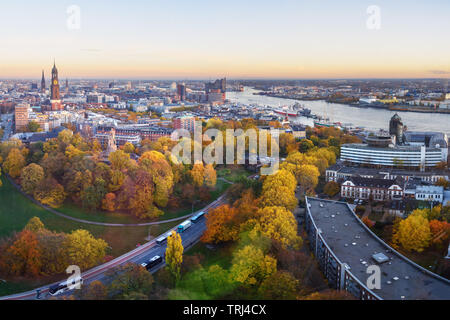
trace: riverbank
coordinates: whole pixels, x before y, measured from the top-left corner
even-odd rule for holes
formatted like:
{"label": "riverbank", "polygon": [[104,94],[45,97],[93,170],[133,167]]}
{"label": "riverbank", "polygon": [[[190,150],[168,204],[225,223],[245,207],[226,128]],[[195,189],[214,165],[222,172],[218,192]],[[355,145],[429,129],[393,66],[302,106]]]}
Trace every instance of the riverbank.
{"label": "riverbank", "polygon": [[313,97],[307,98],[303,98],[273,94],[267,94],[263,92],[253,93],[255,95],[277,98],[289,100],[294,100],[307,102],[310,101],[320,101],[348,106],[359,108],[363,108],[382,109],[391,111],[410,112],[422,113],[439,114],[450,114],[450,109],[432,109],[425,107],[412,106],[404,105],[393,105],[395,106],[387,105],[383,106],[366,104],[362,105],[355,103],[344,102],[336,100],[326,99],[319,97],[315,98]]}

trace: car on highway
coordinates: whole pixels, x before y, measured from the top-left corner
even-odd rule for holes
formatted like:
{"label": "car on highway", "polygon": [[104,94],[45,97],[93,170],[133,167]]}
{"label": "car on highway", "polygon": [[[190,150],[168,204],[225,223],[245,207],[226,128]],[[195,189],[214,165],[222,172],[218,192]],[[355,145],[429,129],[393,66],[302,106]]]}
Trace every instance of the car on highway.
{"label": "car on highway", "polygon": [[159,245],[162,245],[172,233],[172,231],[170,231],[166,233],[160,237],[156,239],[156,243]]}
{"label": "car on highway", "polygon": [[192,224],[191,220],[188,220],[179,225],[177,229],[178,233],[182,233],[184,232],[192,226]]}
{"label": "car on highway", "polygon": [[81,277],[76,277],[73,279],[67,280],[63,282],[56,285],[50,287],[49,290],[49,294],[52,296],[56,296],[68,291],[75,289],[75,286],[84,284],[83,283],[83,278]]}
{"label": "car on highway", "polygon": [[141,264],[141,266],[147,269],[148,270],[150,270],[156,266],[163,262],[163,258],[161,256],[157,255],[158,256],[155,256],[148,261]]}
{"label": "car on highway", "polygon": [[205,215],[205,212],[203,211],[201,211],[191,218],[191,222],[196,223]]}

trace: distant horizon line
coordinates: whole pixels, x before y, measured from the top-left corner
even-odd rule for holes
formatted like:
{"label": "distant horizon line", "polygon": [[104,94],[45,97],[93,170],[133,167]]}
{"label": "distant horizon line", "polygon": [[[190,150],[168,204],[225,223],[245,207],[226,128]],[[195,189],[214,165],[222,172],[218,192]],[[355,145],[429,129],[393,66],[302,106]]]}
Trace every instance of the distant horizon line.
{"label": "distant horizon line", "polygon": [[[248,78],[228,77],[222,76],[224,77],[195,78],[176,78],[178,77],[170,78],[117,78],[107,77],[103,78],[101,77],[97,78],[93,77],[58,77],[62,80],[72,80],[111,81],[210,81],[214,79],[221,79],[225,78],[232,81],[299,81],[326,80],[330,81],[345,80],[449,80],[450,78],[440,77],[407,77],[403,78],[399,77],[359,77],[351,78],[353,77],[342,78],[338,77],[308,78],[285,78],[279,77],[268,78],[260,77]],[[10,80],[21,81],[19,80],[34,81],[41,81],[41,77],[13,77],[11,78],[0,78],[0,81]]]}

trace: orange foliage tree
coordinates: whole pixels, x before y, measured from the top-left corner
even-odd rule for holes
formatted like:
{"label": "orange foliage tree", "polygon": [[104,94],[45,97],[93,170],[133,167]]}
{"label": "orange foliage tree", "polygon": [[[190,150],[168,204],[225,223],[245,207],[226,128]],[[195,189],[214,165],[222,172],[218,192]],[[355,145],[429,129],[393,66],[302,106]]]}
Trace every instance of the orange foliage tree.
{"label": "orange foliage tree", "polygon": [[202,241],[206,243],[217,243],[237,240],[239,235],[239,227],[234,221],[234,217],[236,216],[237,210],[233,208],[228,205],[223,205],[211,211],[206,217],[206,221],[207,229],[202,237]]}

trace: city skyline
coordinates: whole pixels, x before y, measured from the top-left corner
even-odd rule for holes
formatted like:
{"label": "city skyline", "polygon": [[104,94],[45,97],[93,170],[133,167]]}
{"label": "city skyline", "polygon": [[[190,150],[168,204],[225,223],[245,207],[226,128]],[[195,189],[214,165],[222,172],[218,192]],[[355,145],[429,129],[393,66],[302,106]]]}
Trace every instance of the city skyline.
{"label": "city skyline", "polygon": [[[224,77],[232,79],[326,79],[345,78],[349,79],[382,78],[448,78],[450,74],[450,44],[445,41],[446,31],[450,29],[450,21],[446,18],[450,9],[450,5],[447,1],[435,0],[425,4],[418,1],[377,2],[363,1],[345,1],[346,5],[325,1],[314,3],[303,1],[280,1],[275,4],[268,1],[228,2],[226,6],[201,0],[193,3],[156,1],[149,3],[137,0],[111,5],[104,1],[93,3],[78,1],[80,11],[79,28],[71,29],[66,25],[74,13],[68,9],[73,3],[47,0],[37,4],[20,1],[0,5],[0,25],[4,31],[0,64],[1,78],[38,79],[43,69],[47,71],[55,58],[61,70],[61,78],[92,79],[205,79]],[[368,8],[374,4],[380,8],[380,28],[373,30],[367,26]]]}

